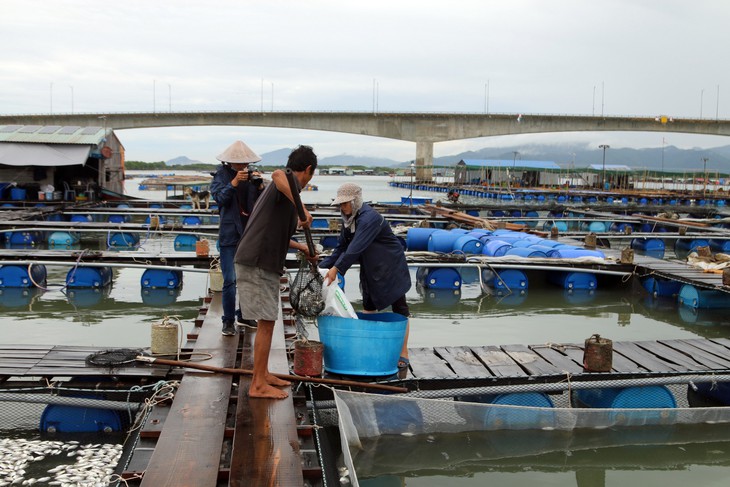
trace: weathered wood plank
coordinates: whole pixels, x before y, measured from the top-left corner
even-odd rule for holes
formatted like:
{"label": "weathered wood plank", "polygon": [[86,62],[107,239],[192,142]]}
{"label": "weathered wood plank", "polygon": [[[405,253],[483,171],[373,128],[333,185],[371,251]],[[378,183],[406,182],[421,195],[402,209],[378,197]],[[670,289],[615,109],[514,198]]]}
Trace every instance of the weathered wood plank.
{"label": "weathered wood plank", "polygon": [[625,369],[616,369],[617,372],[633,373],[652,372],[671,372],[684,370],[683,368],[672,363],[661,360],[654,355],[639,347],[634,342],[614,342],[613,347],[614,353],[614,357],[618,354],[627,358],[634,365]]}
{"label": "weathered wood plank", "polygon": [[431,348],[409,348],[409,358],[412,374],[416,377],[420,378],[455,377],[457,376],[441,357],[437,356]]}
{"label": "weathered wood plank", "polygon": [[[141,485],[150,487],[169,486],[214,486],[217,482],[232,380],[232,376],[220,374],[206,374],[187,371],[182,379],[156,447],[145,472]],[[238,338],[221,336],[220,305],[220,294],[215,294],[197,342],[201,348],[218,349],[207,364],[222,367],[234,367]]]}
{"label": "weathered wood plank", "polygon": [[438,347],[434,349],[438,355],[448,362],[449,365],[459,377],[491,377],[492,375],[484,365],[472,352],[468,347]]}
{"label": "weathered wood plank", "polygon": [[683,371],[709,370],[709,367],[701,364],[687,355],[656,341],[638,341],[636,345],[652,353],[663,360],[669,361],[677,365]]}
{"label": "weathered wood plank", "polygon": [[561,370],[562,372],[574,374],[583,372],[583,368],[582,363],[567,355],[564,350],[568,347],[565,347],[562,352],[560,349],[544,345],[532,345],[530,349],[541,356],[555,367]]}
{"label": "weathered wood plank", "polygon": [[506,353],[496,346],[485,346],[483,347],[473,347],[472,350],[488,368],[495,377],[521,377],[527,375],[525,371]]}
{"label": "weathered wood plank", "polygon": [[730,366],[730,360],[718,356],[708,352],[698,347],[693,344],[683,340],[677,340],[663,341],[662,339],[661,343],[679,351],[687,354],[697,361],[711,369],[716,370],[727,370]]}
{"label": "weathered wood plank", "polygon": [[[231,455],[229,483],[231,487],[283,485],[304,485],[296,421],[296,414],[292,398],[291,386],[286,388],[290,395],[287,399],[279,400],[255,398],[251,400],[248,396],[251,379],[248,375],[239,378],[239,386],[234,437]],[[289,374],[288,363],[283,321],[280,314],[274,328],[268,369],[276,373]],[[243,339],[244,352],[241,361],[241,367],[252,369],[254,356],[252,352],[255,336],[255,330],[247,330]]]}
{"label": "weathered wood plank", "polygon": [[514,344],[512,345],[505,345],[501,346],[502,350],[515,360],[519,364],[528,371],[530,375],[563,375],[562,371],[546,361],[539,355],[524,345]]}

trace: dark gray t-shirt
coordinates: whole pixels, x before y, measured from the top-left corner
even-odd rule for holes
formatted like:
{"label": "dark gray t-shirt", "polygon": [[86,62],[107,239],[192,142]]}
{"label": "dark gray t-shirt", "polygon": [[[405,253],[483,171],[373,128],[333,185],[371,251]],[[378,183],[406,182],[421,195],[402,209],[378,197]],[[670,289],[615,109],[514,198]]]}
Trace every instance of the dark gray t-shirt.
{"label": "dark gray t-shirt", "polygon": [[290,240],[297,228],[298,218],[294,205],[285,195],[278,191],[275,184],[271,182],[258,199],[252,211],[243,236],[238,245],[234,260],[238,264],[260,268],[270,272],[282,274]]}

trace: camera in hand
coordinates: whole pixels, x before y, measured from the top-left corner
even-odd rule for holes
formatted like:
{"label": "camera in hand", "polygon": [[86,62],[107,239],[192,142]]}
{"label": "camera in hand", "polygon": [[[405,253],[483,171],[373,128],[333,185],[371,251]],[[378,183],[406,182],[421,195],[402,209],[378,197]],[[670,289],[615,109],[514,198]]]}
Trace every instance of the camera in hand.
{"label": "camera in hand", "polygon": [[256,175],[254,174],[254,170],[249,168],[248,171],[248,179],[250,183],[257,187],[261,185],[263,181],[263,179],[260,175]]}

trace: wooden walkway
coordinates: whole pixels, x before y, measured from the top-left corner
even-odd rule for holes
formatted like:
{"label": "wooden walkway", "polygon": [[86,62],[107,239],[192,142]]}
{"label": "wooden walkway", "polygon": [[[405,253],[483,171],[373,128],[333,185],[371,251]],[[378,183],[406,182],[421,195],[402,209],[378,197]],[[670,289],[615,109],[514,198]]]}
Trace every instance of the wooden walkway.
{"label": "wooden walkway", "polygon": [[410,348],[410,367],[408,373],[398,378],[398,382],[418,382],[410,388],[443,388],[445,380],[448,387],[473,387],[479,385],[503,385],[541,382],[548,383],[564,381],[569,375],[571,381],[625,379],[700,374],[730,374],[730,339],[720,338],[716,339],[692,339],[613,342],[613,367],[610,373],[586,372],[583,368],[583,344],[559,344],[456,347]]}

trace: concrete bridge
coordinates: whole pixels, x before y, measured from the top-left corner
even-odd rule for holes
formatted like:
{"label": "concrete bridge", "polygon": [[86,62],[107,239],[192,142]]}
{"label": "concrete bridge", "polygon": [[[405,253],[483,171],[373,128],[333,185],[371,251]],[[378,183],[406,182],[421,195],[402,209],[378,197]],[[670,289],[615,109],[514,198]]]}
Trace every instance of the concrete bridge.
{"label": "concrete bridge", "polygon": [[673,119],[665,116],[653,117],[625,117],[525,114],[418,113],[321,112],[143,112],[136,113],[51,114],[31,115],[0,115],[0,125],[58,125],[103,126],[115,130],[162,127],[191,126],[249,126],[315,130],[348,133],[416,142],[417,179],[430,179],[430,169],[433,159],[433,143],[490,136],[541,133],[593,131],[667,132],[730,136],[730,119]]}

